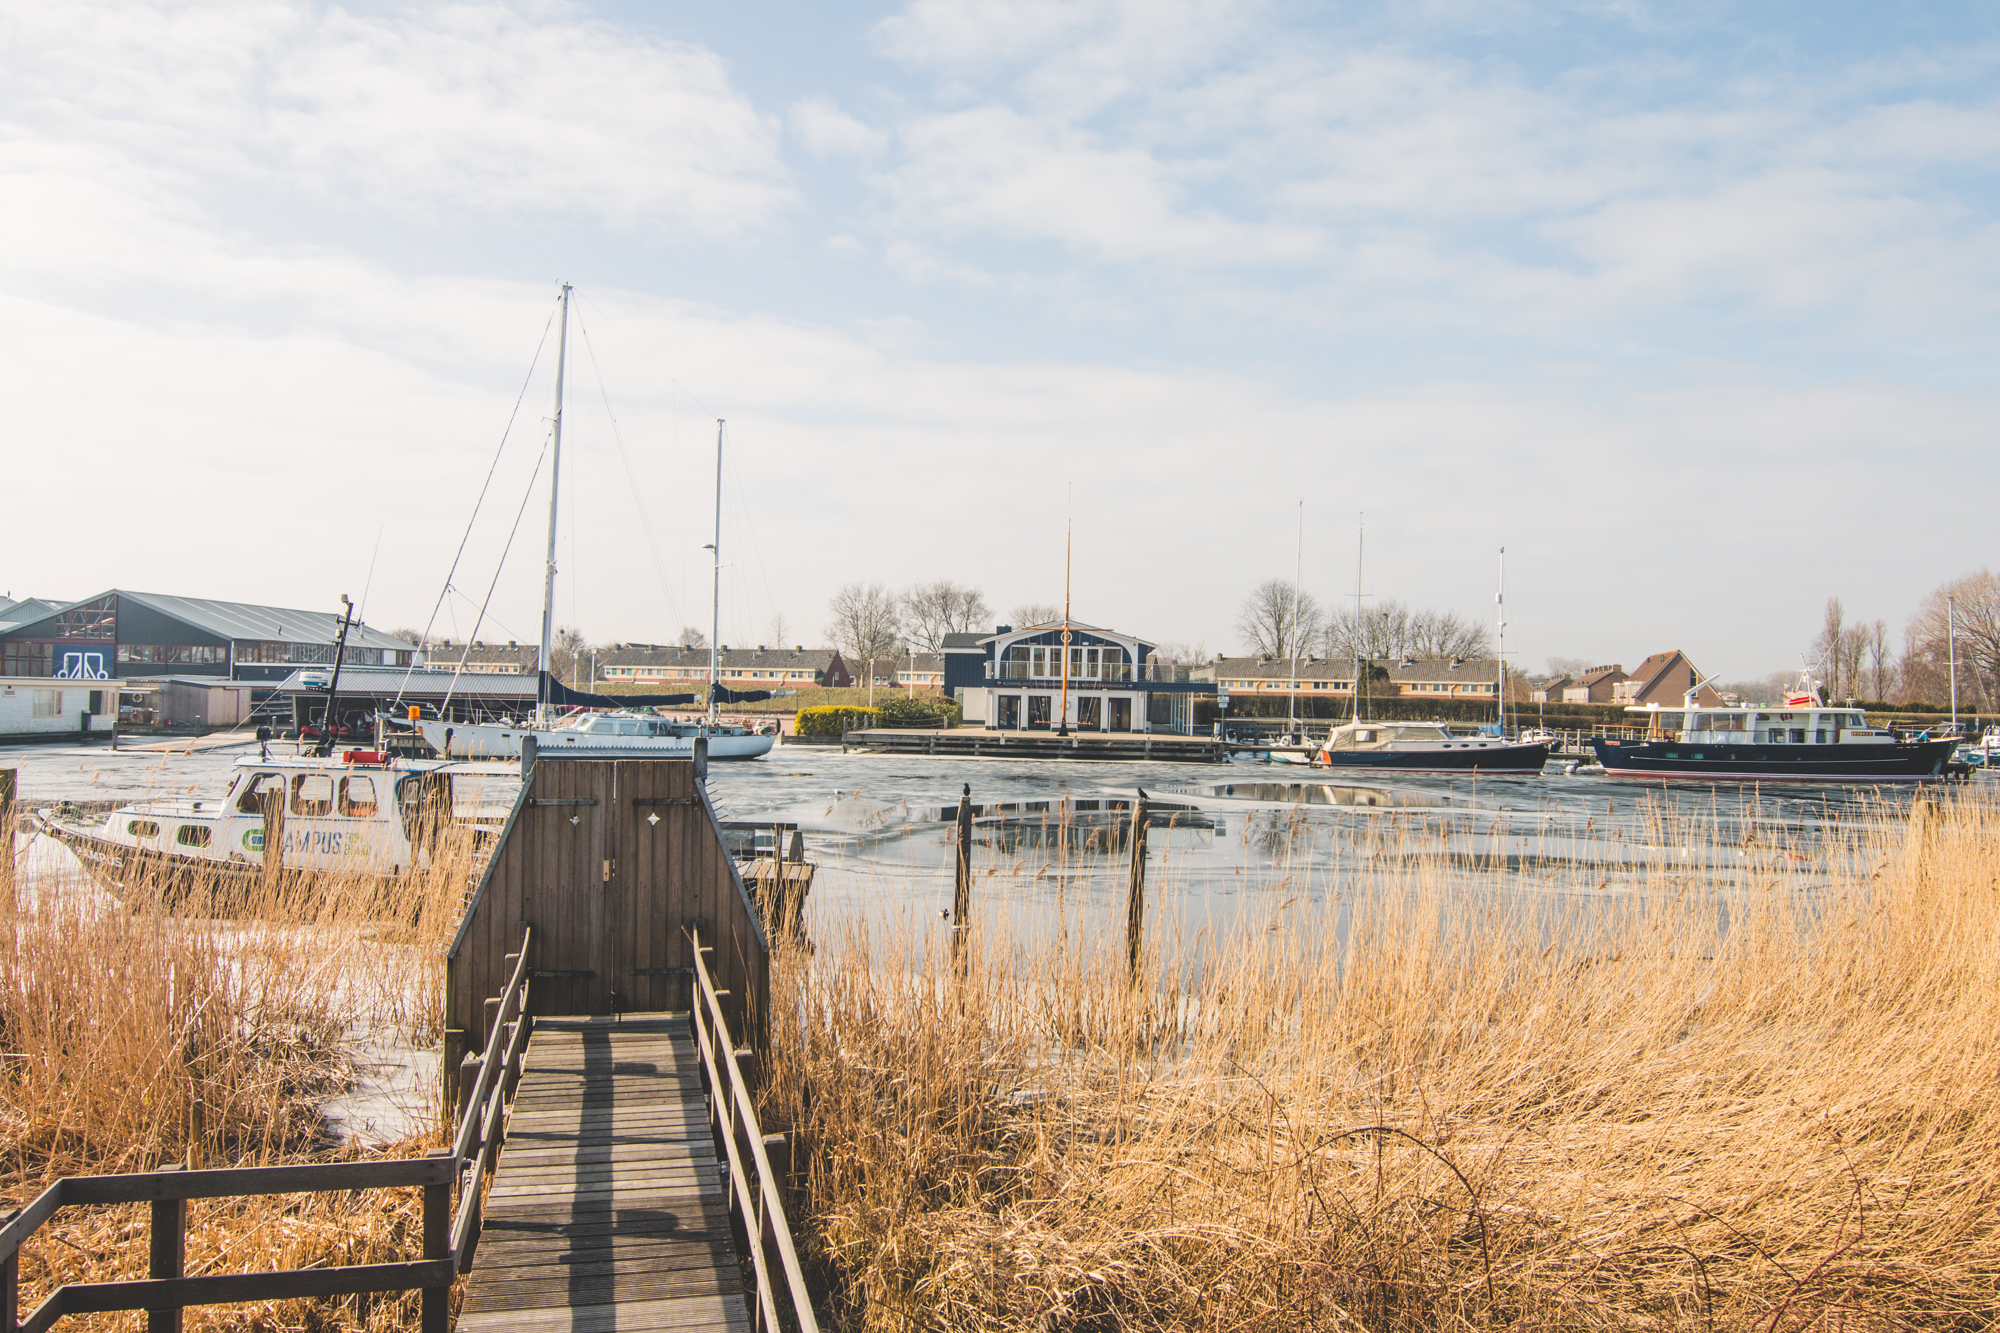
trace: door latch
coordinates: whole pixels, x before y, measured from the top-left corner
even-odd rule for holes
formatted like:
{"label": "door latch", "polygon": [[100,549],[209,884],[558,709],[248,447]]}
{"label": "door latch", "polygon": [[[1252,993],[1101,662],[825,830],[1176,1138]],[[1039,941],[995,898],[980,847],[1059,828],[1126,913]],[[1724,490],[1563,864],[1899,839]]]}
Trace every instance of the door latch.
{"label": "door latch", "polygon": [[603,882],[607,884],[611,881],[615,870],[615,858],[607,858],[603,860]]}

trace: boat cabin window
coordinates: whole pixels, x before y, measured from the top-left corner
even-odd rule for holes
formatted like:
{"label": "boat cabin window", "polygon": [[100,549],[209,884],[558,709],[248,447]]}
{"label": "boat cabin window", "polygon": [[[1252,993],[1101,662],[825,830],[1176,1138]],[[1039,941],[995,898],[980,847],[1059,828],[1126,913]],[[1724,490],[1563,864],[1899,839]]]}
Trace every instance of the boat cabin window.
{"label": "boat cabin window", "polygon": [[344,816],[359,818],[373,818],[377,809],[377,800],[373,777],[364,775],[351,775],[342,779],[340,786],[340,813]]}
{"label": "boat cabin window", "polygon": [[178,828],[176,841],[179,845],[198,848],[207,846],[211,838],[211,829],[205,826],[183,825]]}
{"label": "boat cabin window", "polygon": [[333,807],[334,785],[332,776],[325,774],[300,774],[292,780],[290,813],[299,816],[323,816],[329,814]]}
{"label": "boat cabin window", "polygon": [[267,793],[278,793],[282,799],[286,781],[280,773],[258,773],[252,779],[245,783],[236,803],[236,808],[240,813],[261,814],[263,797]]}
{"label": "boat cabin window", "polygon": [[127,822],[126,833],[136,838],[145,838],[157,836],[159,832],[159,826],[156,822],[148,820],[133,820]]}

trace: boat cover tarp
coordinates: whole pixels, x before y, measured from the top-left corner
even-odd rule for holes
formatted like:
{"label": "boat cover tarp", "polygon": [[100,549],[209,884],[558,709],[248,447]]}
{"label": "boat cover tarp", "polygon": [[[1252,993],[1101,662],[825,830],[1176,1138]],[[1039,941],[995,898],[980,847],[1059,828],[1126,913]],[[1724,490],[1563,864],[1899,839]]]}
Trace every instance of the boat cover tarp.
{"label": "boat cover tarp", "polygon": [[773,694],[768,690],[735,691],[718,684],[712,688],[714,703],[725,705],[730,704],[758,702],[770,699]]}
{"label": "boat cover tarp", "polygon": [[564,685],[550,673],[544,671],[541,676],[543,701],[556,706],[607,709],[680,706],[694,702],[698,696],[692,693],[670,694],[634,694],[606,695],[574,690]]}

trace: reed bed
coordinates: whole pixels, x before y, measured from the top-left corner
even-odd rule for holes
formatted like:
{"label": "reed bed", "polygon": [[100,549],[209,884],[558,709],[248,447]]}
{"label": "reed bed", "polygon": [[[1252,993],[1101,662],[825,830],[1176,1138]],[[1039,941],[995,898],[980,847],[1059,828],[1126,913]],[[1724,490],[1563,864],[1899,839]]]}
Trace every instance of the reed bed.
{"label": "reed bed", "polygon": [[[2000,1318],[2000,812],[1969,795],[1874,812],[1819,844],[1788,843],[1780,831],[1679,820],[1670,847],[1615,886],[1591,870],[1474,876],[1426,842],[1346,871],[1275,876],[1266,901],[1189,938],[1154,911],[1140,973],[1127,975],[1123,926],[1072,920],[1024,935],[999,908],[977,914],[961,969],[942,923],[816,919],[817,952],[784,957],[773,981],[773,1072],[765,1122],[797,1136],[794,1219],[834,1328],[864,1330],[1988,1329]],[[1019,892],[1040,866],[981,864],[975,900]],[[1688,838],[1714,867],[1689,870]],[[1154,893],[1172,899],[1171,864]]]}
{"label": "reed bed", "polygon": [[[203,880],[173,889],[139,882],[112,897],[79,873],[22,873],[0,888],[0,1100],[0,1187],[7,1207],[18,1206],[60,1175],[149,1170],[176,1163],[202,1168],[416,1155],[443,1142],[433,1089],[414,1112],[415,1136],[372,1148],[340,1144],[329,1131],[321,1106],[349,1084],[354,1047],[379,1039],[423,1046],[438,1039],[444,945],[462,907],[471,860],[471,840],[455,831],[430,868],[389,887],[359,875],[314,873],[236,890]],[[191,1275],[393,1261],[421,1253],[420,1197],[415,1189],[193,1201],[189,1207],[186,1271]],[[21,1253],[24,1310],[63,1282],[144,1277],[148,1250],[147,1212],[134,1206],[62,1210]],[[272,1330],[394,1329],[414,1325],[415,1295],[189,1309],[190,1329]],[[64,1329],[138,1329],[145,1317],[135,1314],[68,1317]]]}

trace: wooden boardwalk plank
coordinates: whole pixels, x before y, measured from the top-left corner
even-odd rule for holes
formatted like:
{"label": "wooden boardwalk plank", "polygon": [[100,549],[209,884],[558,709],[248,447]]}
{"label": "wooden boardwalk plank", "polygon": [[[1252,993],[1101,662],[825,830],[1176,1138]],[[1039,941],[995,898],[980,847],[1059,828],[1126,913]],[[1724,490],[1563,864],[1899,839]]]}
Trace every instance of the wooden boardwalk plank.
{"label": "wooden boardwalk plank", "polygon": [[717,1154],[710,1134],[686,1016],[635,1015],[621,1020],[542,1019],[531,1036],[498,1165],[486,1199],[484,1229],[457,1326],[463,1333],[510,1329],[531,1333],[616,1333],[674,1328],[733,1333],[750,1325]]}

